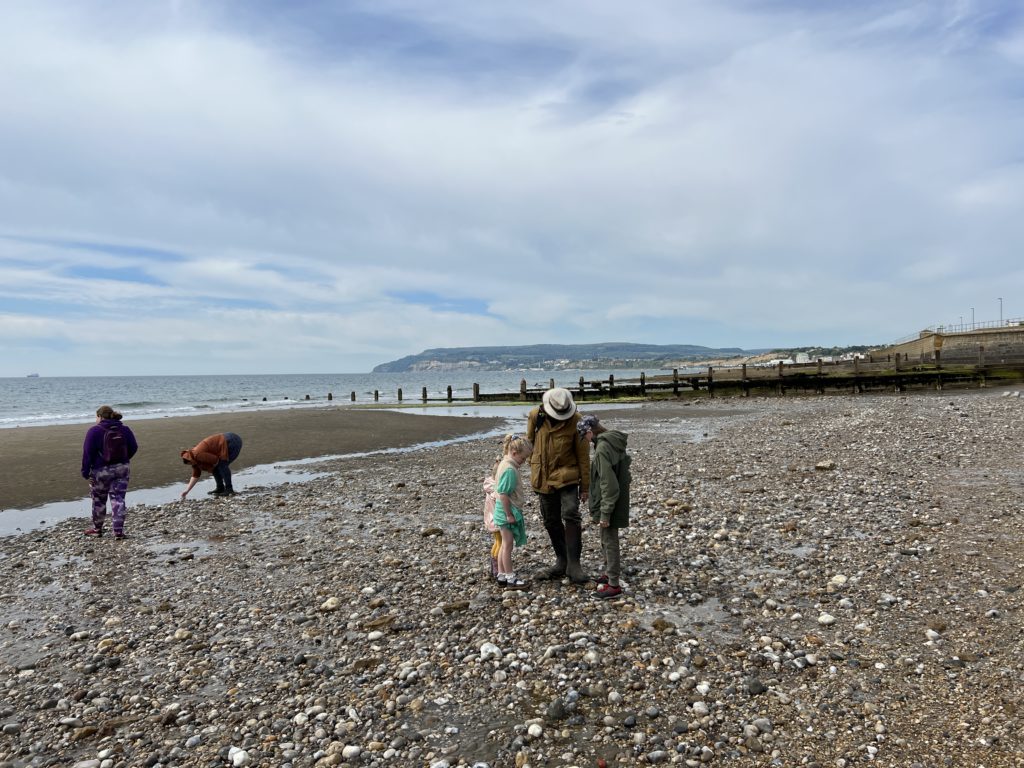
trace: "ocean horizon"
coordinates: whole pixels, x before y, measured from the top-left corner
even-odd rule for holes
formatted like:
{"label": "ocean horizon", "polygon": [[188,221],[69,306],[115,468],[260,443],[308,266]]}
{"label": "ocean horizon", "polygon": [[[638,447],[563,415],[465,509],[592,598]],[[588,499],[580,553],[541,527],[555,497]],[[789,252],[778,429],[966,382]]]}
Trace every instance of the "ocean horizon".
{"label": "ocean horizon", "polygon": [[[578,369],[548,370],[533,369],[502,371],[424,371],[393,373],[210,375],[118,376],[33,376],[0,378],[0,429],[36,426],[90,423],[100,405],[109,404],[124,415],[125,420],[174,417],[243,411],[372,405],[377,391],[379,405],[398,405],[398,389],[402,389],[402,403],[413,405],[420,402],[424,386],[431,401],[445,398],[450,385],[454,399],[471,399],[474,384],[479,384],[481,393],[518,393],[523,378],[531,388],[546,386],[552,378],[557,386],[576,387],[582,375],[586,380],[639,378],[640,369]],[[643,370],[649,376],[670,372],[659,368]]]}

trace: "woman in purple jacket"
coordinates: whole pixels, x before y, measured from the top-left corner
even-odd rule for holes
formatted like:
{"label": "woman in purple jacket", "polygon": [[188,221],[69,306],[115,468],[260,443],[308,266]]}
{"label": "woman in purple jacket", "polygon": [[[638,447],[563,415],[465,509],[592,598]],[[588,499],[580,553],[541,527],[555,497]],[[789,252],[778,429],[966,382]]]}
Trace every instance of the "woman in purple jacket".
{"label": "woman in purple jacket", "polygon": [[87,431],[83,447],[82,476],[89,481],[92,504],[92,527],[84,532],[86,536],[102,537],[108,496],[110,501],[113,529],[115,539],[124,539],[125,498],[130,476],[130,460],[139,449],[133,432],[121,423],[122,415],[108,405],[103,405],[97,411],[96,424]]}

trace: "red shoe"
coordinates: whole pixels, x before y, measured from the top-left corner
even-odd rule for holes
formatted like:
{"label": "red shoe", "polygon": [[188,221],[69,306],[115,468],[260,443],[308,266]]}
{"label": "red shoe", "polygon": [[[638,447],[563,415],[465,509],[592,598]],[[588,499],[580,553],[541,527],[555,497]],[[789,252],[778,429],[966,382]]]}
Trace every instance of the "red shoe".
{"label": "red shoe", "polygon": [[622,595],[623,591],[621,587],[612,586],[608,584],[604,584],[592,593],[592,596],[597,599],[606,600],[616,599]]}
{"label": "red shoe", "polygon": [[85,536],[98,537],[102,537],[103,533],[102,529],[91,527],[83,532]]}
{"label": "red shoe", "polygon": [[598,585],[608,584],[609,579],[607,574],[602,574],[595,580]]}

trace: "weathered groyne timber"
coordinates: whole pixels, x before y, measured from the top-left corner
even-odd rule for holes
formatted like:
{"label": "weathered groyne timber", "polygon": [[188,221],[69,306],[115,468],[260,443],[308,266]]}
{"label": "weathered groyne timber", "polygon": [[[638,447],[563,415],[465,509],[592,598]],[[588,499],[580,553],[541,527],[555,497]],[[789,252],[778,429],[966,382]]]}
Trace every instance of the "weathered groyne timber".
{"label": "weathered groyne timber", "polygon": [[[943,366],[936,363],[912,363],[892,357],[888,360],[872,361],[858,360],[763,366],[710,367],[680,371],[648,377],[642,372],[639,378],[587,380],[583,377],[570,389],[578,402],[627,398],[685,398],[689,397],[805,394],[835,392],[903,391],[914,389],[973,388],[1024,380],[1024,361],[1012,364]],[[518,392],[482,392],[476,383],[470,397],[455,396],[450,385],[443,397],[429,397],[425,387],[414,402],[539,402],[546,390],[555,385],[552,379],[547,387],[529,387],[523,378]],[[404,401],[399,389],[398,400]]]}

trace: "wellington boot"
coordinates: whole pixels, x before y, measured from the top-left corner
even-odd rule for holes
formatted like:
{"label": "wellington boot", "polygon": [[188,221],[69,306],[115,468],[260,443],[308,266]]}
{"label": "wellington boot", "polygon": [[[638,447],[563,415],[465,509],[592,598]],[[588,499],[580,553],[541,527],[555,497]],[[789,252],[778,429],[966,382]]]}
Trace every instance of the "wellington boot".
{"label": "wellington boot", "polygon": [[549,568],[541,571],[534,577],[540,580],[559,580],[566,575],[567,567],[567,560],[563,557],[559,556],[556,560],[555,564]]}
{"label": "wellington boot", "polygon": [[567,563],[566,574],[574,584],[586,583],[589,579],[583,571],[580,562],[582,550],[582,528],[579,522],[566,522],[564,527],[567,556]]}
{"label": "wellington boot", "polygon": [[584,572],[578,560],[575,560],[570,558],[567,565],[566,574],[574,584],[582,584],[587,583],[590,579]]}

